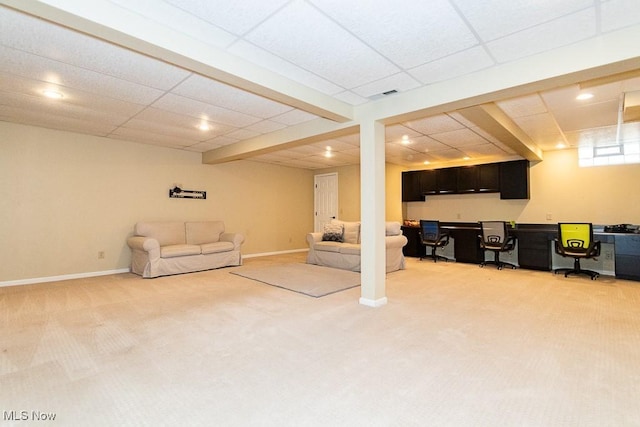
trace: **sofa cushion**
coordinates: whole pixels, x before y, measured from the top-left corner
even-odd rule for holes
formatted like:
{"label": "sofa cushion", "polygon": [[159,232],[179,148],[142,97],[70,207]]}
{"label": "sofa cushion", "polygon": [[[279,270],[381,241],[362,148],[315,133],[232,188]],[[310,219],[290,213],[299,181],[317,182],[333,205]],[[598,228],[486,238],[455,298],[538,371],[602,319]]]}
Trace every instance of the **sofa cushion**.
{"label": "sofa cushion", "polygon": [[324,231],[322,237],[322,241],[326,241],[343,242],[343,236],[344,228],[342,224],[324,224]]}
{"label": "sofa cushion", "polygon": [[200,246],[196,245],[179,244],[177,245],[172,245],[162,246],[160,249],[161,258],[170,258],[183,256],[196,255],[200,254],[201,250]]}
{"label": "sofa cushion", "polygon": [[398,222],[386,222],[385,225],[385,235],[388,236],[400,235],[402,233],[401,228],[401,224]]}
{"label": "sofa cushion", "polygon": [[175,245],[185,244],[185,226],[184,222],[140,222],[135,225],[135,235],[146,237],[154,238],[159,241],[160,246]]}
{"label": "sofa cushion", "polygon": [[361,245],[359,244],[355,244],[345,243],[341,245],[340,244],[339,251],[341,254],[350,255],[360,255],[361,249]]}
{"label": "sofa cushion", "polygon": [[340,247],[343,243],[328,241],[323,241],[319,242],[316,242],[313,247],[315,251],[337,252],[335,253],[339,252]]}
{"label": "sofa cushion", "polygon": [[220,236],[224,231],[225,229],[223,221],[204,221],[200,222],[186,222],[185,226],[186,232],[186,243],[188,244],[199,245],[207,243],[214,243],[220,241]]}
{"label": "sofa cushion", "polygon": [[355,244],[360,243],[360,222],[349,222],[333,219],[331,221],[332,224],[342,224],[344,228],[343,236],[343,241],[346,243],[350,243]]}
{"label": "sofa cushion", "polygon": [[220,241],[218,242],[201,244],[201,248],[202,254],[208,254],[226,252],[234,250],[234,245],[232,242],[224,241]]}

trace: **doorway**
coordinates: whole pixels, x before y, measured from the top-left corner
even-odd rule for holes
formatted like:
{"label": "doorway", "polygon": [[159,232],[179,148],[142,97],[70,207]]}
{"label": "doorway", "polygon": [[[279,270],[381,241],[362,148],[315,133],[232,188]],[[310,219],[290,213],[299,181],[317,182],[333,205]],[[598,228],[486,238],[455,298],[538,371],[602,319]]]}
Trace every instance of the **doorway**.
{"label": "doorway", "polygon": [[337,218],[338,210],[338,173],[330,173],[328,174],[314,175],[314,232],[322,232],[324,229],[324,225],[328,223],[333,219]]}

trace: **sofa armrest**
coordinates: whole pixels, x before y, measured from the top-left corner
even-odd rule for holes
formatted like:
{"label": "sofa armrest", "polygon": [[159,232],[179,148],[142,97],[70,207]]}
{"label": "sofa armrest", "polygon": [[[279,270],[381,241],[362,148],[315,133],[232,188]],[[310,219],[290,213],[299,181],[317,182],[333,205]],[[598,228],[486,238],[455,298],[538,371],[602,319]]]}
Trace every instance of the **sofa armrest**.
{"label": "sofa armrest", "polygon": [[138,236],[128,237],[127,242],[128,246],[133,250],[137,250],[139,251],[146,252],[148,257],[150,261],[155,260],[160,258],[160,246],[158,240],[154,238],[148,237]]}
{"label": "sofa armrest", "polygon": [[240,233],[222,233],[220,236],[220,241],[224,241],[233,243],[234,247],[234,250],[239,250],[241,245],[244,241],[244,235]]}
{"label": "sofa armrest", "polygon": [[323,241],[322,240],[323,233],[319,232],[312,232],[307,234],[306,238],[308,245],[309,243],[310,248],[313,248],[313,245],[317,242]]}
{"label": "sofa armrest", "polygon": [[405,246],[407,244],[408,240],[405,235],[395,235],[391,236],[386,236],[385,239],[385,244],[386,248],[401,248]]}

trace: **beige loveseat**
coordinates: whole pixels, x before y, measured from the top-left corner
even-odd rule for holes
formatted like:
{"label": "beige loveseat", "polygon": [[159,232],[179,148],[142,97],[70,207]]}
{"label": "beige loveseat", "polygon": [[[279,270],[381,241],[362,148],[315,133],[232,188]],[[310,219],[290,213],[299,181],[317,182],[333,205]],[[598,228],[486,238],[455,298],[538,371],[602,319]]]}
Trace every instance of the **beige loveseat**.
{"label": "beige loveseat", "polygon": [[[307,241],[309,248],[307,263],[337,268],[359,272],[361,268],[360,249],[360,222],[347,222],[333,219],[330,224],[343,225],[343,242],[329,241],[323,241],[323,232],[315,232],[307,234]],[[385,226],[386,258],[386,272],[396,271],[405,268],[405,260],[402,249],[407,243],[407,238],[402,234],[400,222],[386,222]]]}
{"label": "beige loveseat", "polygon": [[147,278],[212,269],[228,266],[237,266],[242,264],[240,247],[244,240],[244,235],[236,233],[225,233],[224,223],[220,221],[204,221],[200,222],[140,222],[135,225],[134,236],[130,237],[127,242],[132,251],[131,272]]}

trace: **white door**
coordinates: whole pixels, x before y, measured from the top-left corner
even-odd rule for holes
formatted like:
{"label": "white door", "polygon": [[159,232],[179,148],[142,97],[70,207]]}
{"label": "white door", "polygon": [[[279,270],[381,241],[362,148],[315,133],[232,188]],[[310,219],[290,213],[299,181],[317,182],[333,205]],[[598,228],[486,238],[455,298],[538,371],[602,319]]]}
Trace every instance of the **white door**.
{"label": "white door", "polygon": [[329,174],[315,175],[314,180],[314,209],[315,213],[314,224],[314,230],[317,232],[322,232],[324,228],[324,224],[329,223],[332,218],[337,218],[338,208],[338,177],[337,173],[331,173]]}

